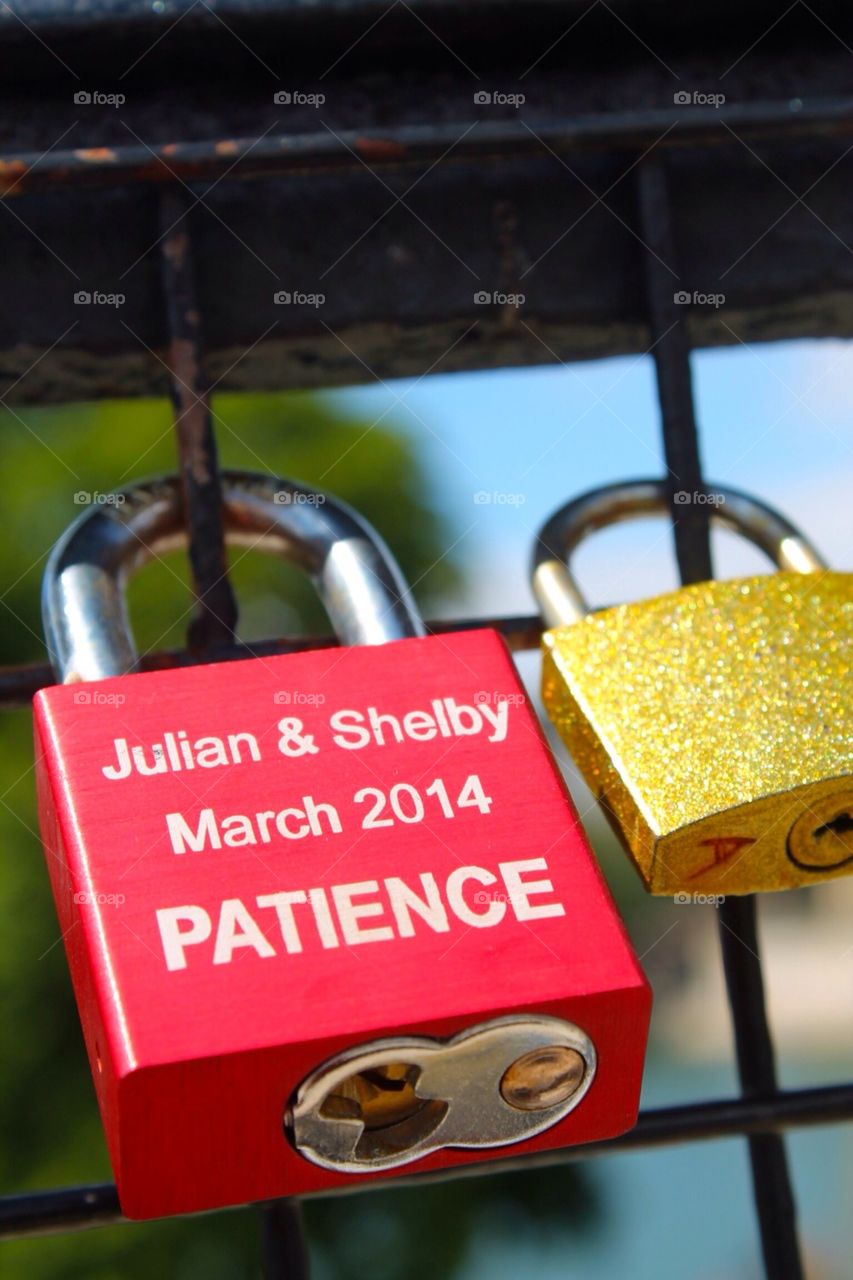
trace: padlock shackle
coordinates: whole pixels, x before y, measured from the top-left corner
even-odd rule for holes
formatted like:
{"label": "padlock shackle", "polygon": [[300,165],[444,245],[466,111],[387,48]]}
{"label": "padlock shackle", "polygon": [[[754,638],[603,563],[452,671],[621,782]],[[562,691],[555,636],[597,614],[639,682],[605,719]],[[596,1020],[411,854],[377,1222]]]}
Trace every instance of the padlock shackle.
{"label": "padlock shackle", "polygon": [[[542,525],[535,544],[532,569],[533,590],[547,627],[571,624],[587,616],[591,610],[572,573],[570,563],[572,554],[585,538],[596,531],[629,520],[670,513],[670,485],[662,480],[641,479],[591,489],[560,508]],[[781,569],[805,573],[820,571],[828,566],[810,541],[778,511],[743,491],[722,487],[708,487],[705,491],[708,501],[710,519],[720,526],[741,534],[766,554]]]}
{"label": "padlock shackle", "polygon": [[[114,501],[88,509],[63,534],[49,555],[42,587],[42,616],[48,652],[58,679],[64,683],[99,679],[132,671],[139,661],[125,601],[126,580],[148,560],[187,544],[181,483],[176,475],[131,485],[112,496]],[[222,517],[227,543],[270,552],[300,566],[312,579],[340,643],[373,645],[424,634],[425,629],[395,559],[376,531],[347,504],[291,481],[253,472],[227,471],[222,473]]]}

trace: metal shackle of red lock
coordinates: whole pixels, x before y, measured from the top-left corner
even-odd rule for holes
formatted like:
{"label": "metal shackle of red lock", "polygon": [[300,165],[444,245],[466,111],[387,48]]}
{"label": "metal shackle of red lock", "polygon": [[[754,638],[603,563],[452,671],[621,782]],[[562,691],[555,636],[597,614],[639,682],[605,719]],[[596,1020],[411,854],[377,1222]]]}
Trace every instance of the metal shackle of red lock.
{"label": "metal shackle of red lock", "polygon": [[850,778],[851,709],[843,691],[850,643],[853,575],[828,571],[820,554],[783,515],[748,494],[720,486],[702,494],[712,521],[747,538],[777,564],[778,573],[694,584],[666,594],[591,614],[567,563],[586,535],[620,521],[669,512],[668,485],[643,479],[590,491],[557,511],[542,527],[534,552],[533,585],[545,620],[543,684],[544,704],[588,784],[601,801],[652,894],[726,895],[789,888],[853,871],[853,783]]}
{"label": "metal shackle of red lock", "polygon": [[[46,642],[53,668],[63,683],[122,675],[135,669],[138,660],[125,600],[126,579],[152,558],[186,545],[180,478],[168,477],[134,485],[117,496],[123,501],[91,508],[74,522],[53,549],[43,580],[42,616]],[[228,543],[273,554],[300,565],[311,577],[341,644],[376,644],[424,634],[424,625],[413,605],[399,569],[380,537],[349,507],[292,482],[258,473],[222,472],[222,517]]]}
{"label": "metal shackle of red lock", "polygon": [[45,629],[57,671],[69,684],[39,693],[35,705],[41,823],[61,925],[123,1210],[140,1219],[315,1190],[419,1161],[425,1169],[486,1158],[493,1147],[534,1150],[604,1137],[631,1127],[637,1112],[650,994],[500,637],[488,630],[427,637],[392,555],[366,522],[331,497],[266,476],[223,474],[223,521],[228,540],[277,552],[309,572],[344,648],[124,675],[137,662],[122,593],[125,577],[153,554],[184,543],[177,479],[136,486],[76,522],[53,551],[44,583]]}

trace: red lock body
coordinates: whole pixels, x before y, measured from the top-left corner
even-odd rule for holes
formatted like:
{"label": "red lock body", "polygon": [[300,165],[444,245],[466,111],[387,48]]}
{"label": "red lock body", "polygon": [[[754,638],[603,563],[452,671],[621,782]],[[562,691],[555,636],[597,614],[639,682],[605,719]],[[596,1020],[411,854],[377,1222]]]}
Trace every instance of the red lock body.
{"label": "red lock body", "polygon": [[[311,575],[344,648],[126,676],[137,660],[123,599],[125,577],[147,558],[183,539],[181,484],[173,477],[137,485],[76,521],[53,550],[44,576],[43,613],[50,655],[63,684],[36,695],[35,718],[40,819],[50,874],[122,1208],[129,1217],[146,1218],[313,1191],[385,1174],[400,1159],[416,1171],[603,1138],[629,1128],[636,1116],[651,996],[503,642],[490,630],[426,638],[396,564],[373,529],[335,499],[272,477],[224,473],[222,514],[228,539],[296,560]],[[385,1108],[352,1118],[350,1088],[359,1079]],[[408,1083],[377,1087],[376,1079],[400,1054]],[[546,1081],[564,1092],[525,1094],[544,1061]],[[427,1154],[426,1131],[458,1143]]]}
{"label": "red lock body", "polygon": [[[302,1078],[323,1060],[349,1046],[395,1033],[445,1037],[492,1016],[523,1011],[554,1015],[580,1024],[597,1046],[598,1072],[588,1095],[562,1122],[534,1139],[496,1151],[442,1150],[412,1165],[409,1172],[605,1138],[629,1128],[636,1117],[650,1001],[648,989],[501,638],[491,631],[476,632],[130,676],[45,690],[35,699],[40,815],[53,887],[123,1210],[131,1217],[150,1217],[321,1189],[353,1180],[307,1162],[283,1136],[283,1109]],[[283,931],[277,907],[257,899],[302,890]],[[403,906],[398,880],[433,907],[430,920]],[[165,770],[145,776],[127,758],[122,741],[151,767],[159,743]],[[280,721],[298,719],[302,736],[283,733]],[[437,909],[421,874],[432,877],[443,909]]]}

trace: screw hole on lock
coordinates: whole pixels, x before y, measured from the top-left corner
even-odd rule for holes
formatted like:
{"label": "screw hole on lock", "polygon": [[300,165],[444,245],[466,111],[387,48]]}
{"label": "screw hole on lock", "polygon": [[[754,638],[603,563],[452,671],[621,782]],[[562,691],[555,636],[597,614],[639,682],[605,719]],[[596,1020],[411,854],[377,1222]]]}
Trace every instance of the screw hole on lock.
{"label": "screw hole on lock", "polygon": [[577,1050],[562,1046],[548,1046],[530,1051],[512,1063],[500,1081],[500,1094],[508,1105],[523,1111],[541,1111],[560,1104],[576,1093],[584,1078],[587,1068],[586,1060]]}

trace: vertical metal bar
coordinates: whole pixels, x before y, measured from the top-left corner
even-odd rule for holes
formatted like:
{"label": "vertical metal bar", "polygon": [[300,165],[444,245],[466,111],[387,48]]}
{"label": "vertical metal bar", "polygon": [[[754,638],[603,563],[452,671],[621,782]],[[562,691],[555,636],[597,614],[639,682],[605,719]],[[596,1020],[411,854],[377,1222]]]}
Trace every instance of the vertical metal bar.
{"label": "vertical metal bar", "polygon": [[296,1199],[283,1199],[258,1206],[258,1211],[261,1221],[263,1280],[309,1280],[309,1259],[304,1237],[301,1206]]}
{"label": "vertical metal bar", "polygon": [[[195,656],[204,657],[233,642],[238,609],[228,575],[221,511],[222,499],[216,443],[208,401],[208,386],[204,369],[201,316],[195,286],[187,211],[188,202],[182,190],[166,187],[160,203],[162,268],[170,338],[171,389],[189,545],[189,555],[197,607],[189,628],[188,647]],[[302,1230],[301,1211],[296,1201],[282,1200],[259,1207],[264,1280],[305,1280],[308,1275],[308,1258]]]}
{"label": "vertical metal bar", "polygon": [[[683,308],[673,300],[680,281],[666,267],[677,273],[677,252],[665,170],[657,159],[640,166],[638,196],[642,237],[649,251],[645,255],[646,288],[662,420],[663,445],[671,493],[671,511],[679,570],[684,583],[713,578],[707,504],[674,502],[676,491],[701,492],[704,487],[690,371],[690,349]],[[755,897],[728,898],[719,908],[720,941],[732,1021],[742,1095],[766,1098],[778,1093],[773,1047],[768,1023],[757,930]],[[767,1280],[803,1280],[796,1221],[796,1212],[783,1139],[775,1134],[749,1136],[752,1179]]]}
{"label": "vertical metal bar", "polygon": [[704,487],[694,407],[689,344],[683,308],[673,300],[680,283],[677,274],[677,253],[665,172],[657,160],[642,164],[638,175],[641,234],[648,251],[645,255],[646,290],[661,415],[661,425],[677,561],[682,582],[707,581],[713,577],[708,504],[689,502],[674,503],[676,492],[699,493]]}
{"label": "vertical metal bar", "polygon": [[188,647],[195,657],[207,656],[218,647],[233,643],[237,614],[236,602],[228,576],[224,536],[221,520],[221,495],[216,445],[209,408],[207,383],[204,370],[201,319],[195,289],[186,198],[182,190],[168,187],[162,192],[160,208],[162,269],[170,339],[169,360],[177,442],[189,541],[189,556],[197,605],[188,632]]}

